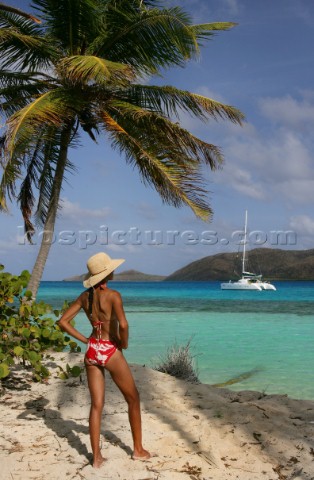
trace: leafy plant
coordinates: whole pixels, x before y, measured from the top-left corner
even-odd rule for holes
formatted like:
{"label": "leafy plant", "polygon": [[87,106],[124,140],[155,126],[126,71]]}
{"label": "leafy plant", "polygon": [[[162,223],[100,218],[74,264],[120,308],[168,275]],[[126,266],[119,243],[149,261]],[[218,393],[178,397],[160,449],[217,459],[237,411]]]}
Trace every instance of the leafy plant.
{"label": "leafy plant", "polygon": [[64,369],[60,366],[57,367],[60,369],[59,378],[64,379],[64,380],[73,377],[75,378],[81,376],[82,373],[84,369],[77,365],[75,365],[72,367],[68,364],[66,364],[66,368]]}
{"label": "leafy plant", "polygon": [[[13,366],[17,363],[32,370],[34,379],[39,381],[49,376],[49,369],[41,363],[47,350],[62,351],[67,347],[72,351],[81,351],[80,347],[69,337],[64,335],[55,321],[60,314],[60,310],[53,310],[51,306],[42,301],[38,302],[25,302],[25,298],[31,300],[32,292],[24,290],[29,281],[30,273],[25,270],[18,276],[3,271],[5,266],[0,265],[0,379],[7,377],[10,373]],[[62,309],[67,307],[66,302]]]}

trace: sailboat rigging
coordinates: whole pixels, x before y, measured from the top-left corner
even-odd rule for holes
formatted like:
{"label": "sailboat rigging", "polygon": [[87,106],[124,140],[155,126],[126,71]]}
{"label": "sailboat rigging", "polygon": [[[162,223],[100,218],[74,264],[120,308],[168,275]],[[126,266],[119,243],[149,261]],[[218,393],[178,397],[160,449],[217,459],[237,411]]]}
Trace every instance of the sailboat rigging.
{"label": "sailboat rigging", "polygon": [[247,239],[247,222],[248,214],[246,209],[245,214],[245,219],[244,234],[243,243],[242,266],[242,275],[240,279],[236,281],[232,281],[221,283],[221,290],[253,290],[257,291],[268,290],[276,290],[276,287],[270,283],[262,280],[262,275],[260,275],[246,271],[247,257],[246,249]]}

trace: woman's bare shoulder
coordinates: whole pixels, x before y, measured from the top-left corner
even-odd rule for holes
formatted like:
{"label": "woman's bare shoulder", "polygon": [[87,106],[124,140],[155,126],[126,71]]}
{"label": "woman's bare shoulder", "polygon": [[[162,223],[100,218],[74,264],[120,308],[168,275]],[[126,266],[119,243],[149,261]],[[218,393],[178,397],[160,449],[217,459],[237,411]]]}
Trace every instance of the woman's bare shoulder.
{"label": "woman's bare shoulder", "polygon": [[112,289],[108,289],[108,293],[109,293],[112,299],[119,299],[117,298],[121,299],[122,298],[120,293],[116,290]]}
{"label": "woman's bare shoulder", "polygon": [[85,302],[88,297],[88,290],[84,290],[77,298],[75,301],[75,302],[80,303],[81,303],[81,304]]}

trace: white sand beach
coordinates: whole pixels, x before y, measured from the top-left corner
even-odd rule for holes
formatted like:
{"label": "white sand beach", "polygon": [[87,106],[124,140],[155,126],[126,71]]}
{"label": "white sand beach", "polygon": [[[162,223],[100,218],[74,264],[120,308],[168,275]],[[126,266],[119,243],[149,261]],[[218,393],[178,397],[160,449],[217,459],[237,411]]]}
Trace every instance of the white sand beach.
{"label": "white sand beach", "polygon": [[266,395],[256,392],[234,392],[202,384],[192,385],[140,365],[131,365],[141,395],[143,424],[144,446],[158,455],[146,462],[132,461],[131,456],[132,442],[124,399],[107,374],[106,379],[106,401],[102,429],[102,452],[106,459],[104,466],[96,471],[90,466],[91,454],[88,431],[89,397],[85,374],[80,378],[58,379],[56,364],[83,365],[83,354],[54,353],[55,361],[51,363],[53,373],[46,384],[32,383],[30,389],[28,383],[21,384],[18,389],[5,389],[0,397],[2,417],[0,440],[0,478],[4,480],[61,480],[65,479],[152,480],[209,479],[218,480],[314,480],[314,401],[295,400],[282,395]]}

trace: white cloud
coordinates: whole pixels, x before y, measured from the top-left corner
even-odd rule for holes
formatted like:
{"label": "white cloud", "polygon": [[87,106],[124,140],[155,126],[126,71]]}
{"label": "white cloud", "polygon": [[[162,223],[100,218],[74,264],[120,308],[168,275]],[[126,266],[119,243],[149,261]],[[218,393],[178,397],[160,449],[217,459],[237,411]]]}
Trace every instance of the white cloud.
{"label": "white cloud", "polygon": [[10,250],[15,250],[19,246],[18,242],[18,238],[14,238],[16,239],[8,240],[0,240],[0,252],[1,254],[5,254]]}
{"label": "white cloud", "polygon": [[290,218],[289,227],[296,233],[298,241],[298,248],[305,249],[313,248],[314,223],[314,218],[311,217],[305,214],[301,214],[299,215],[295,215]]}
{"label": "white cloud", "polygon": [[26,238],[27,237],[23,235],[19,232],[17,232],[16,236],[12,235],[7,238],[9,239],[0,239],[0,253],[3,254],[8,254],[6,253],[11,252],[13,253],[17,251],[23,252],[23,254],[33,251],[36,240],[34,241],[34,245],[30,244]]}
{"label": "white cloud", "polygon": [[246,170],[234,164],[232,166],[231,162],[228,162],[228,165],[224,168],[222,173],[218,173],[215,177],[215,181],[220,184],[229,185],[235,190],[240,193],[251,198],[259,199],[261,200],[265,198],[266,194],[262,186],[258,181],[254,180],[251,174],[248,169]]}
{"label": "white cloud", "polygon": [[91,218],[94,219],[100,219],[102,220],[107,219],[111,212],[111,208],[105,207],[98,209],[93,209],[83,208],[77,203],[73,203],[66,198],[63,198],[61,202],[62,211],[62,218],[66,220],[74,220],[81,221],[82,219],[86,220]]}
{"label": "white cloud", "polygon": [[[260,178],[269,183],[280,182],[285,180],[309,178],[313,175],[311,164],[311,156],[308,150],[300,138],[291,131],[287,130],[277,130],[271,138],[250,138],[247,142],[241,141],[232,146],[234,153],[242,164],[253,167],[256,175]],[[227,150],[231,151],[230,146]]]}
{"label": "white cloud", "polygon": [[290,228],[291,228],[297,232],[298,234],[309,235],[313,236],[314,234],[314,219],[306,215],[302,214],[300,215],[292,216],[290,220]]}
{"label": "white cloud", "polygon": [[274,186],[279,194],[284,197],[289,205],[298,204],[302,204],[306,205],[314,202],[314,179],[307,179],[305,178],[300,180],[296,179],[290,179],[289,181],[281,182]]}
{"label": "white cloud", "polygon": [[294,127],[300,129],[301,131],[310,129],[312,132],[312,127],[314,120],[314,105],[313,98],[309,97],[309,92],[307,92],[306,97],[299,101],[290,95],[280,98],[264,98],[260,100],[260,108],[265,117],[282,126]]}

